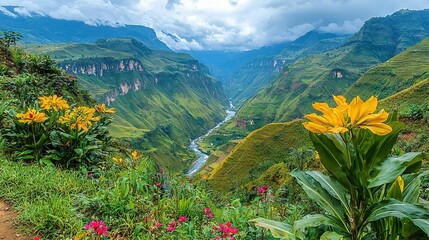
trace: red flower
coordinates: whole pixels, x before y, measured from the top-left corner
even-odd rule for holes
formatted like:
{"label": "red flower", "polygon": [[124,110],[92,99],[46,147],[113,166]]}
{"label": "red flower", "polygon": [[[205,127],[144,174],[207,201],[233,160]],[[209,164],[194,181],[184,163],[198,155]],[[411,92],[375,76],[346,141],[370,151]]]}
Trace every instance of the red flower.
{"label": "red flower", "polygon": [[177,226],[177,222],[174,220],[172,220],[171,223],[168,224],[168,226],[167,231],[170,232],[174,231],[175,230]]}
{"label": "red flower", "polygon": [[158,219],[154,224],[154,228],[156,228],[156,229],[162,226],[162,225]]}
{"label": "red flower", "polygon": [[108,232],[109,227],[106,227],[105,223],[101,220],[99,221],[92,221],[84,226],[85,229],[88,230],[92,229],[92,232],[97,234],[99,235],[108,236],[107,230]]}
{"label": "red flower", "polygon": [[233,235],[238,233],[238,229],[232,226],[230,222],[224,223],[226,224],[219,223],[219,226],[214,226],[213,229],[216,230],[223,232],[221,238],[225,238],[229,237],[230,239],[234,239],[233,236]]}
{"label": "red flower", "polygon": [[269,188],[265,185],[262,186],[257,189],[257,191],[260,195],[261,194],[265,193],[268,189]]}
{"label": "red flower", "polygon": [[204,208],[203,212],[207,218],[213,218],[214,217],[213,213],[212,213],[210,208]]}
{"label": "red flower", "polygon": [[35,240],[41,240],[41,238],[42,237],[38,236],[33,239]]}
{"label": "red flower", "polygon": [[159,189],[161,187],[161,183],[160,182],[156,182],[155,184]]}
{"label": "red flower", "polygon": [[182,223],[186,221],[188,219],[184,216],[180,216],[178,220],[181,224]]}

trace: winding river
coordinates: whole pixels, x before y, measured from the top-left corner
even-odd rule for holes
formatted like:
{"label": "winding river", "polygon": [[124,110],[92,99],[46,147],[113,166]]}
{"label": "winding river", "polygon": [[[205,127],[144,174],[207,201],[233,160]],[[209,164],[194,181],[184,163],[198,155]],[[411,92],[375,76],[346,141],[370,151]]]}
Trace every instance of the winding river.
{"label": "winding river", "polygon": [[226,111],[227,115],[224,120],[220,122],[214,127],[209,130],[206,134],[195,139],[190,141],[190,147],[199,157],[193,164],[193,165],[190,169],[186,174],[186,175],[191,176],[193,175],[200,170],[201,166],[202,167],[209,157],[209,155],[205,153],[200,150],[197,144],[197,142],[201,141],[204,137],[208,136],[212,131],[218,128],[223,124],[229,120],[234,116],[235,116],[236,112],[232,110],[234,106],[230,102],[230,108]]}

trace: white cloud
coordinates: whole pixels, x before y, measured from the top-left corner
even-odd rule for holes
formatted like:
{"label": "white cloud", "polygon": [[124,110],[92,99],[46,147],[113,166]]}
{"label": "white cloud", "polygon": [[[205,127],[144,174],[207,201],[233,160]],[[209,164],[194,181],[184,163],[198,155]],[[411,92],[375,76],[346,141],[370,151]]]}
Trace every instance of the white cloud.
{"label": "white cloud", "polygon": [[375,16],[385,16],[403,8],[416,9],[429,8],[429,1],[422,0],[319,0],[194,0],[0,0],[0,5],[19,5],[31,10],[43,12],[47,15],[58,18],[82,20],[87,23],[93,24],[106,21],[112,23],[118,22],[130,24],[139,24],[154,28],[159,38],[173,49],[202,49],[245,50],[295,39],[311,29],[320,28],[325,31],[339,33],[352,33],[357,31],[368,18]]}

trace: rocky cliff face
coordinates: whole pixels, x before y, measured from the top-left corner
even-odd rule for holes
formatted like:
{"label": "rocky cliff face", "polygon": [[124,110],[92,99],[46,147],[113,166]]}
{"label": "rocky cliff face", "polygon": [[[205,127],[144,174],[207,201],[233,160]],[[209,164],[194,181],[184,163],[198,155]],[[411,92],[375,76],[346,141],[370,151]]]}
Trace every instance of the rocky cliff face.
{"label": "rocky cliff face", "polygon": [[119,60],[108,58],[103,59],[83,59],[78,61],[68,62],[63,62],[59,64],[60,68],[71,74],[90,75],[101,77],[106,73],[109,72],[115,73],[119,72],[130,71],[143,72],[143,67],[140,61],[132,58],[128,59]]}

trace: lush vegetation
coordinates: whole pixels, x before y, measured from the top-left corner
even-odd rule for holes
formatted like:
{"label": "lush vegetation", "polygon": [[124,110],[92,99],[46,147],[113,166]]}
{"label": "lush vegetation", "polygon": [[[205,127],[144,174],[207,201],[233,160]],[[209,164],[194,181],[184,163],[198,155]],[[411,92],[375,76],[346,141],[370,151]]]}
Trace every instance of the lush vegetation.
{"label": "lush vegetation", "polygon": [[[364,102],[357,96],[349,104],[343,96],[333,96],[337,106],[332,108],[325,103],[316,103],[312,106],[322,113],[322,116],[313,113],[305,116],[310,122],[304,123],[304,127],[311,132],[310,137],[324,167],[329,172],[329,176],[317,171],[293,171],[292,174],[309,197],[323,209],[323,213],[309,215],[291,225],[261,218],[255,219],[256,224],[271,230],[278,237],[289,239],[306,239],[306,228],[313,227],[318,227],[320,231],[319,236],[323,239],[415,239],[428,236],[429,232],[429,211],[419,199],[422,184],[421,179],[423,175],[420,171],[423,159],[427,159],[427,155],[417,152],[406,153],[400,156],[392,156],[391,152],[403,124],[396,122],[396,116],[391,116],[383,110],[375,114],[377,103],[377,98],[373,97]],[[313,234],[312,239],[319,238]]]}
{"label": "lush vegetation", "polygon": [[0,155],[0,198],[9,202],[20,212],[17,220],[21,231],[37,235],[37,239],[196,239],[240,239],[271,238],[267,232],[254,226],[248,220],[258,217],[265,217],[279,220],[285,218],[297,220],[306,208],[287,204],[285,200],[274,194],[271,186],[261,186],[248,196],[235,195],[226,197],[206,189],[204,181],[196,182],[185,177],[177,177],[167,172],[141,153],[114,141],[107,134],[106,127],[114,110],[102,104],[94,107],[88,107],[95,103],[87,94],[79,89],[75,78],[58,69],[50,57],[28,54],[2,36],[1,40],[2,60],[1,122]]}
{"label": "lush vegetation", "polygon": [[134,147],[142,150],[164,168],[179,172],[183,171],[188,168],[195,156],[187,150],[189,140],[203,134],[208,129],[212,127],[224,117],[224,110],[228,103],[221,86],[208,72],[206,67],[188,55],[165,51],[154,50],[148,48],[140,42],[133,39],[104,39],[91,44],[30,45],[25,47],[32,51],[48,54],[58,61],[61,68],[72,74],[76,75],[81,86],[89,92],[97,101],[109,103],[116,111],[111,128],[112,135],[125,141]]}

